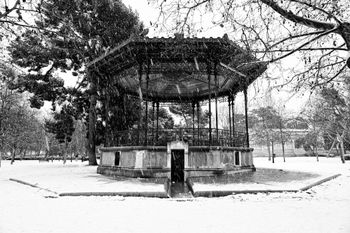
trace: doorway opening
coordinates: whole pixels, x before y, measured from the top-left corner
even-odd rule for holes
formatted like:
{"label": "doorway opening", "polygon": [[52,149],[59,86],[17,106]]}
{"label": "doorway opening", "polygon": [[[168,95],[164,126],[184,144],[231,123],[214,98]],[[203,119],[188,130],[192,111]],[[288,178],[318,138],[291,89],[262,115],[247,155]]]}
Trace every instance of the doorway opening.
{"label": "doorway opening", "polygon": [[235,153],[235,165],[240,165],[240,155],[239,157],[240,154],[237,150]]}
{"label": "doorway opening", "polygon": [[118,151],[114,153],[116,154],[115,155],[114,166],[119,166],[120,160],[120,152]]}
{"label": "doorway opening", "polygon": [[180,182],[183,183],[184,181],[184,150],[171,150],[171,182],[180,183]]}

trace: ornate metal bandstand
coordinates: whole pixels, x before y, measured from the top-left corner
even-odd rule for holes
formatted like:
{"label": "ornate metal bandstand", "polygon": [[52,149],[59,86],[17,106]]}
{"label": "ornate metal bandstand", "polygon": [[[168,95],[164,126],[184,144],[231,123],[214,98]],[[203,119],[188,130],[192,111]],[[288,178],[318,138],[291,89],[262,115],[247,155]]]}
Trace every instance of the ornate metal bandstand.
{"label": "ornate metal bandstand", "polygon": [[[208,176],[226,174],[254,169],[252,154],[253,149],[249,147],[247,96],[247,87],[266,70],[266,64],[259,61],[232,41],[225,35],[221,38],[185,38],[179,33],[173,38],[159,38],[137,37],[131,38],[89,64],[88,69],[92,77],[103,77],[118,89],[129,95],[139,99],[140,121],[137,128],[119,132],[115,135],[109,145],[101,148],[101,157],[98,173],[115,176],[148,177],[167,177],[174,182],[184,182],[188,177],[199,176]],[[167,129],[159,128],[159,106],[174,103],[186,103],[192,105],[192,127]],[[244,132],[238,132],[234,119],[235,96],[239,92],[244,92],[245,112],[245,119]],[[219,128],[219,120],[218,101],[226,101],[229,115],[226,129]],[[210,118],[206,127],[200,127],[200,104],[208,106]],[[152,118],[152,124],[142,122],[148,122]]]}

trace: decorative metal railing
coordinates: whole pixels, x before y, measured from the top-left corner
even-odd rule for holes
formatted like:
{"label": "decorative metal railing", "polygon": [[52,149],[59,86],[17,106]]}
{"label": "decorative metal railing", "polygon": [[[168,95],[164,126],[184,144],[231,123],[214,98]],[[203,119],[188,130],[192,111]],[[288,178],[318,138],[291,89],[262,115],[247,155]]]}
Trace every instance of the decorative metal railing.
{"label": "decorative metal railing", "polygon": [[157,132],[156,129],[148,128],[146,134],[146,130],[135,129],[123,131],[118,131],[117,134],[111,142],[111,146],[157,146],[166,146],[168,142],[178,140],[180,140],[188,142],[190,146],[221,146],[242,147],[246,147],[246,133],[240,132],[235,132],[230,135],[230,131],[222,129],[212,129],[211,131],[207,128],[186,128],[164,129],[160,129],[159,128]]}

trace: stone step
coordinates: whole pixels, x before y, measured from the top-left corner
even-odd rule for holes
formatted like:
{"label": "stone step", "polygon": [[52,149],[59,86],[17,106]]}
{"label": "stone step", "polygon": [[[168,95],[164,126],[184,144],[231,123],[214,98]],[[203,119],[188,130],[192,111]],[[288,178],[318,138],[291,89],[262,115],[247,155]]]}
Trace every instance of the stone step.
{"label": "stone step", "polygon": [[189,198],[193,197],[191,192],[188,187],[186,183],[178,182],[180,183],[171,183],[170,186],[170,194],[169,192],[170,197],[175,198]]}

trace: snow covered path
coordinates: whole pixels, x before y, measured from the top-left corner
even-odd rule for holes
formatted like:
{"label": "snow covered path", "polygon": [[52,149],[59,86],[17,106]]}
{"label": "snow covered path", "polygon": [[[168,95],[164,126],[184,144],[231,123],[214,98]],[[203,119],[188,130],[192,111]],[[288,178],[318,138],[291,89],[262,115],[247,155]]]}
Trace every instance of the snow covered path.
{"label": "snow covered path", "polygon": [[[307,192],[293,193],[235,195],[221,198],[198,198],[187,200],[174,199],[106,197],[71,197],[45,198],[48,194],[47,192],[17,183],[9,181],[9,177],[18,175],[30,179],[31,176],[41,174],[45,177],[45,169],[41,169],[42,165],[37,163],[36,168],[17,162],[11,167],[4,163],[0,170],[0,233],[69,233],[80,232],[84,233],[125,232],[202,232],[254,232],[278,233],[297,232],[320,233],[350,233],[350,163],[343,165],[336,159],[321,158],[320,163],[314,162],[313,158],[289,158],[285,164],[280,161],[274,164],[268,163],[265,158],[259,158],[254,160],[257,167],[269,167],[312,172],[317,172],[321,174],[342,173],[340,177],[313,188]],[[69,175],[62,174],[62,178],[69,184]],[[57,178],[52,182],[59,182]]]}

